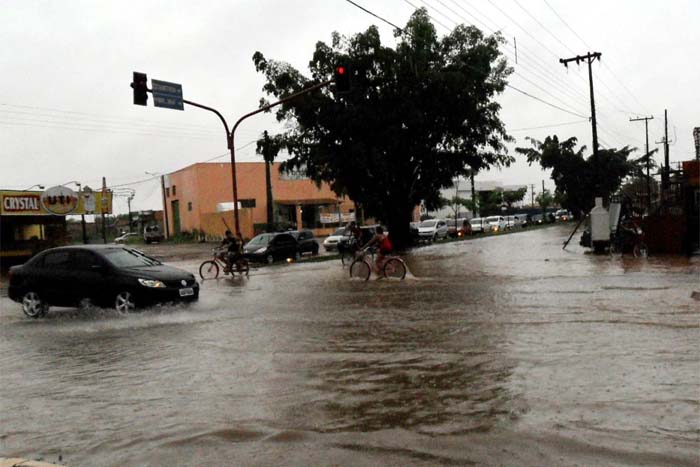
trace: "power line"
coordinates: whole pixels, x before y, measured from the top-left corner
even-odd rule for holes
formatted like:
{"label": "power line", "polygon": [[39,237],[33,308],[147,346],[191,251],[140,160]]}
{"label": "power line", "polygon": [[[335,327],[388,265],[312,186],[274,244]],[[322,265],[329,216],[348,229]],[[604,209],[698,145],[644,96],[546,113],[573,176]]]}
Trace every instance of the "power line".
{"label": "power line", "polygon": [[566,122],[554,124],[545,125],[532,127],[518,128],[508,130],[511,132],[521,131],[525,131],[539,129],[544,129],[558,127],[573,125],[584,123],[588,123],[588,119],[584,120],[580,120],[571,122]]}
{"label": "power line", "polygon": [[[559,110],[563,111],[582,118],[587,118],[587,117],[546,101],[527,92],[517,88],[507,83],[506,82],[505,86],[515,90],[527,96]],[[389,21],[359,5],[353,1],[345,0],[349,3],[355,6],[388,24],[394,25]],[[441,25],[448,30],[452,30],[429,15],[430,19]],[[417,6],[412,3],[408,0],[403,0],[417,10]],[[467,65],[469,68],[483,73],[486,70],[479,70],[474,67]]]}

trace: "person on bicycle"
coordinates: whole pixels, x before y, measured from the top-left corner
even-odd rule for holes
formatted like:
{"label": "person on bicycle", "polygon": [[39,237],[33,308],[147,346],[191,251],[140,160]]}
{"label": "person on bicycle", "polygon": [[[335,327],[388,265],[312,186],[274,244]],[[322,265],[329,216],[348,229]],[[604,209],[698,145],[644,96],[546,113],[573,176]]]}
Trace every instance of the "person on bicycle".
{"label": "person on bicycle", "polygon": [[378,275],[385,262],[385,257],[392,254],[393,250],[393,246],[390,241],[388,235],[384,234],[384,230],[381,226],[377,226],[375,235],[364,245],[363,249],[365,249],[376,244],[378,248],[375,263],[375,271]]}
{"label": "person on bicycle", "polygon": [[226,250],[219,253],[219,257],[226,262],[225,272],[230,272],[233,265],[237,263],[241,259],[242,255],[241,253],[242,239],[236,238],[229,229],[225,231],[225,236],[220,245],[220,249],[226,248]]}
{"label": "person on bicycle", "polygon": [[357,225],[355,221],[351,221],[346,228],[346,232],[350,237],[348,241],[348,249],[353,252],[358,250],[361,244],[362,232],[360,228]]}

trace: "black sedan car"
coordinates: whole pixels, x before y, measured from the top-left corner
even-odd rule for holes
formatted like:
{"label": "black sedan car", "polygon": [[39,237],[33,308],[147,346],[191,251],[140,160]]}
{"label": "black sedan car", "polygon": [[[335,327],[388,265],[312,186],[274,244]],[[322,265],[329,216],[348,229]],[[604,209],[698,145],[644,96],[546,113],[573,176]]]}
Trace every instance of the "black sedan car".
{"label": "black sedan car", "polygon": [[253,262],[264,262],[271,264],[278,260],[284,260],[289,258],[300,259],[300,253],[297,240],[289,233],[264,233],[258,235],[249,241],[244,247],[244,257]]}
{"label": "black sedan car", "polygon": [[198,300],[199,286],[192,274],[173,267],[167,266],[137,250],[117,245],[86,245],[54,248],[41,252],[24,264],[10,268],[8,294],[11,299],[22,304],[23,311],[28,317],[37,318],[43,316],[50,306],[77,306],[86,299],[98,306],[113,307],[119,311],[126,312],[138,307],[162,302]]}
{"label": "black sedan car", "polygon": [[319,251],[319,244],[316,240],[312,231],[310,230],[302,230],[298,231],[293,231],[287,232],[291,235],[297,240],[300,254],[309,253],[313,255],[317,255]]}

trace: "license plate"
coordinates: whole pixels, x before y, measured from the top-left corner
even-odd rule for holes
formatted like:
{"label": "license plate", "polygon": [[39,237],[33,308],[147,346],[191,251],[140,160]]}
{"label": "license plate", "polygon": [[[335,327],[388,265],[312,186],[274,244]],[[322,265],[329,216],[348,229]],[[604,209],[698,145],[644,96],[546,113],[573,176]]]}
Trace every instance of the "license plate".
{"label": "license plate", "polygon": [[184,297],[185,296],[190,296],[194,295],[194,291],[193,288],[181,288],[183,289],[179,289],[179,295]]}

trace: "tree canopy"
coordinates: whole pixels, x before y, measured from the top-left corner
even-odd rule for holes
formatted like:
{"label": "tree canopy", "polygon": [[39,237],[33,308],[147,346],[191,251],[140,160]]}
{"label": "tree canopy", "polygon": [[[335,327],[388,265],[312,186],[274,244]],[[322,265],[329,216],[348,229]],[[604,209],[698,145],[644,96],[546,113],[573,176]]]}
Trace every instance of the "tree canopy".
{"label": "tree canopy", "polygon": [[500,36],[485,36],[478,28],[458,25],[448,36],[439,39],[425,9],[419,9],[412,16],[404,29],[395,31],[398,43],[395,48],[383,45],[375,25],[348,38],[334,32],[331,45],[318,41],[309,66],[310,78],[286,63],[266,58],[258,51],[253,58],[256,68],[267,79],[262,91],[278,99],[331,78],[336,63],[347,64],[351,73],[352,89],[344,96],[335,96],[329,88],[304,95],[280,106],[275,117],[284,124],[283,143],[291,158],[283,164],[288,168],[304,168],[313,180],[327,182],[338,195],[346,195],[361,205],[366,214],[388,224],[394,244],[403,245],[409,239],[409,223],[414,207],[423,201],[429,209],[440,204],[440,188],[451,186],[454,177],[467,174],[468,170],[509,165],[514,159],[507,154],[504,142],[511,141],[499,116],[500,106],[494,98],[504,90],[510,69],[499,51]]}
{"label": "tree canopy", "polygon": [[558,136],[548,136],[543,142],[527,137],[533,147],[516,148],[516,152],[525,155],[529,164],[539,163],[543,169],[551,169],[556,188],[556,195],[563,207],[570,211],[577,217],[589,211],[594,205],[594,196],[608,197],[617,191],[627,176],[640,174],[646,162],[645,156],[638,159],[630,159],[630,154],[637,148],[624,147],[620,149],[599,149],[597,157],[584,157],[585,146],[576,149],[577,139],[573,137],[560,142]]}

